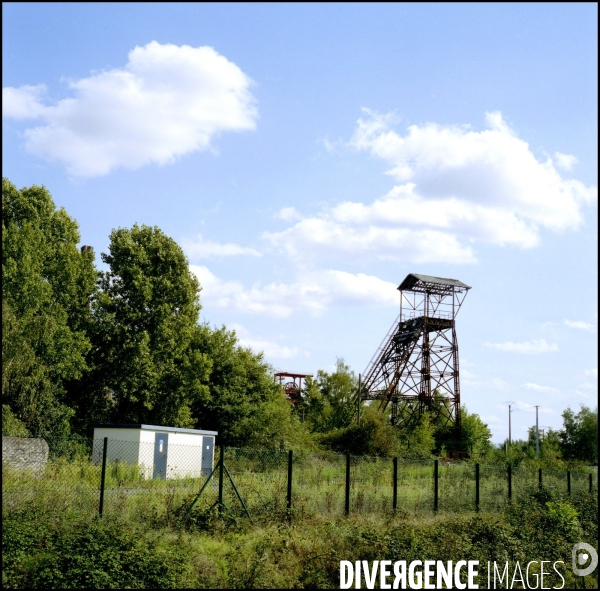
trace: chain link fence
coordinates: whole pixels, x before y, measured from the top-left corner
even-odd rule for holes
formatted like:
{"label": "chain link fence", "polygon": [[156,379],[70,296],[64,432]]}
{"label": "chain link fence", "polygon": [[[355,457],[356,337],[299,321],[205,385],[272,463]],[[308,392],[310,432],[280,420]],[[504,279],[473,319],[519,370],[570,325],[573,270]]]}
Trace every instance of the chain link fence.
{"label": "chain link fence", "polygon": [[64,504],[64,510],[105,514],[112,512],[126,513],[137,519],[165,522],[210,514],[213,510],[222,515],[246,516],[252,519],[302,519],[306,517],[351,514],[390,514],[421,515],[435,512],[462,513],[473,511],[499,512],[510,497],[515,498],[533,488],[542,487],[573,494],[597,490],[597,472],[566,472],[436,460],[411,461],[403,459],[237,448],[216,448],[209,462],[199,446],[170,444],[162,450],[162,443],[100,439],[54,440],[48,437],[49,459],[41,472],[14,467],[3,458],[3,510],[13,510],[48,494]]}

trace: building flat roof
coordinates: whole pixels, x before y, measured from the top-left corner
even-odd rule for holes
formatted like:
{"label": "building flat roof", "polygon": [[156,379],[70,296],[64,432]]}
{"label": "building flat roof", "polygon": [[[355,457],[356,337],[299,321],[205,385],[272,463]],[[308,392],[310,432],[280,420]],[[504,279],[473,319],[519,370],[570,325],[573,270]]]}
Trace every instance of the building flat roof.
{"label": "building flat roof", "polygon": [[93,424],[94,428],[126,429],[135,429],[159,431],[176,432],[200,435],[211,435],[215,436],[219,433],[215,431],[200,430],[183,428],[140,424]]}

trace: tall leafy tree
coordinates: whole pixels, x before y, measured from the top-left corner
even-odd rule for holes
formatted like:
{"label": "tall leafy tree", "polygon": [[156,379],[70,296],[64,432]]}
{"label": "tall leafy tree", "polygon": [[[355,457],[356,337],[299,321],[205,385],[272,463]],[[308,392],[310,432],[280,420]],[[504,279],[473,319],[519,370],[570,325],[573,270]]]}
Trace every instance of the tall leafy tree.
{"label": "tall leafy tree", "polygon": [[461,406],[461,427],[462,445],[464,450],[472,454],[477,453],[485,453],[492,450],[491,439],[492,434],[487,424],[483,422],[478,414],[470,413],[465,406]]}
{"label": "tall leafy tree", "polygon": [[311,447],[313,443],[305,426],[294,416],[281,388],[273,379],[273,369],[264,361],[262,353],[257,354],[248,348],[240,346],[235,332],[224,328],[214,329],[204,324],[199,326],[193,346],[211,360],[212,366],[208,382],[209,396],[199,399],[193,406],[193,415],[198,418],[200,427],[218,431],[222,442],[227,445],[270,448]]}
{"label": "tall leafy tree", "polygon": [[562,413],[563,419],[563,429],[559,431],[562,452],[565,459],[578,460],[597,463],[598,459],[598,408],[592,410],[588,407],[582,406],[579,412],[575,413],[569,408]]}
{"label": "tall leafy tree", "polygon": [[6,178],[2,182],[2,358],[3,429],[16,433],[69,433],[72,411],[66,402],[67,384],[81,376],[86,367],[85,356],[90,346],[86,333],[90,320],[90,301],[95,291],[96,273],[91,252],[81,253],[77,247],[80,237],[77,224],[62,208],[57,210],[50,194],[45,187],[35,186],[19,190]]}
{"label": "tall leafy tree", "polygon": [[323,370],[318,371],[316,379],[307,378],[301,407],[298,411],[302,413],[314,432],[324,433],[349,426],[355,413],[355,398],[357,390],[357,378],[343,359],[337,359],[335,371],[329,373]]}
{"label": "tall leafy tree", "polygon": [[93,421],[106,421],[122,423],[149,423],[185,427],[194,427],[197,421],[192,415],[192,406],[210,394],[206,382],[211,364],[207,356],[196,346],[200,305],[198,280],[189,272],[188,262],[180,247],[157,227],[135,225],[130,229],[116,229],[111,234],[108,254],[101,255],[109,270],[101,273],[99,283],[100,290],[93,304],[93,321],[89,330],[93,347],[90,356],[91,370],[79,386],[79,392],[71,399],[77,410],[81,428],[89,430]]}

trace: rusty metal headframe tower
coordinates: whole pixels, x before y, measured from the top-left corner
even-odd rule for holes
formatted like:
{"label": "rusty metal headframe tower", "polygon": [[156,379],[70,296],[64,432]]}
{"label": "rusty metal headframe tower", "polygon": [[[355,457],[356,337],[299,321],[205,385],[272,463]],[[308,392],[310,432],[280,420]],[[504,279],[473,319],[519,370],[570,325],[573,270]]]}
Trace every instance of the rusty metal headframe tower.
{"label": "rusty metal headframe tower", "polygon": [[391,403],[391,422],[398,426],[408,426],[418,420],[425,410],[431,412],[441,426],[454,429],[460,443],[460,394],[458,346],[455,323],[456,316],[470,287],[460,281],[417,274],[409,274],[400,285],[400,314],[365,370],[360,395],[361,400],[380,400],[380,410],[385,410]]}
{"label": "rusty metal headframe tower", "polygon": [[[312,374],[303,374],[284,372],[279,372],[274,374],[275,381],[282,385],[287,400],[292,404],[296,404],[301,400],[302,394],[302,380],[312,376]],[[284,383],[285,378],[291,378],[292,380]]]}

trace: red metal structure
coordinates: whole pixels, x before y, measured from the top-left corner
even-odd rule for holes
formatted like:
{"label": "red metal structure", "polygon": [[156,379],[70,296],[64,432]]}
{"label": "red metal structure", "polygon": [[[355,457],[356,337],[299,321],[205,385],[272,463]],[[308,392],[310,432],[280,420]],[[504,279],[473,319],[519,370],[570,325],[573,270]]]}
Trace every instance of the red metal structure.
{"label": "red metal structure", "polygon": [[[282,385],[286,395],[286,399],[293,404],[297,404],[301,398],[302,380],[308,377],[312,377],[312,374],[301,374],[284,372],[274,373],[274,380]],[[292,381],[284,382],[286,378],[292,378]]]}
{"label": "red metal structure", "polygon": [[455,318],[470,287],[460,281],[417,274],[409,274],[400,285],[400,314],[376,352],[364,373],[359,400],[380,400],[380,410],[385,410],[391,402],[391,423],[400,426],[407,426],[414,423],[427,409],[441,426],[455,429],[458,442],[460,442],[460,393],[458,345],[456,335]]}

